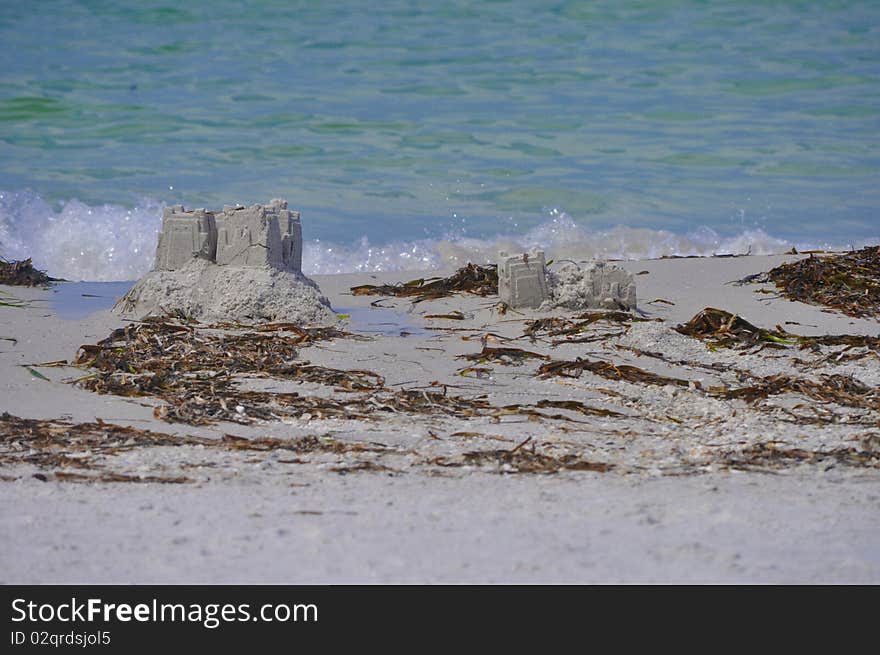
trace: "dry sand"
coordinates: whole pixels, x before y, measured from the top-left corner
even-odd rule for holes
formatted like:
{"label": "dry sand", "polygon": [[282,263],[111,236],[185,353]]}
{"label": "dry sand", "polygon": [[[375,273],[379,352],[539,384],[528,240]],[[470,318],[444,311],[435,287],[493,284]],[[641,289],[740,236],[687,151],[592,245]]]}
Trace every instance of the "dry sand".
{"label": "dry sand", "polygon": [[[72,358],[81,344],[97,342],[122,323],[106,310],[80,320],[62,320],[50,307],[51,291],[2,288],[15,296],[35,300],[28,309],[0,308],[0,409],[22,417],[109,422],[180,435],[264,437],[323,436],[350,444],[381,445],[382,451],[307,453],[238,451],[200,446],[136,448],[102,459],[103,470],[134,476],[187,476],[190,484],[63,482],[49,470],[7,456],[0,464],[0,583],[451,582],[880,582],[880,469],[833,457],[748,459],[766,443],[780,451],[873,453],[880,445],[877,413],[786,394],[755,404],[713,397],[704,390],[714,386],[737,387],[746,379],[783,373],[815,381],[832,374],[851,376],[870,387],[880,386],[880,363],[875,355],[838,363],[806,350],[716,351],[671,329],[708,305],[734,312],[763,327],[783,326],[798,334],[879,334],[877,321],[855,319],[726,283],[771,268],[787,257],[745,257],[627,262],[622,265],[637,275],[639,309],[662,322],[594,325],[590,334],[621,334],[586,343],[551,346],[548,340],[486,341],[570,360],[578,356],[636,366],[660,375],[693,381],[692,387],[654,386],[607,379],[586,372],[579,378],[536,378],[537,361],[514,366],[455,359],[480,350],[482,336],[521,337],[526,316],[498,313],[493,299],[461,296],[414,305],[403,299],[383,301],[384,310],[369,307],[376,297],[346,295],[351,285],[411,279],[417,273],[316,277],[336,311],[350,314],[349,329],[372,337],[368,340],[336,339],[302,347],[299,359],[339,369],[368,369],[384,376],[389,390],[416,389],[470,398],[482,396],[495,407],[530,406],[534,416],[493,412],[471,418],[423,417],[377,410],[372,421],[324,420],[309,415],[278,421],[196,427],[154,419],[155,400],[98,395],[64,382],[84,373],[75,368],[36,368],[49,382],[20,365]],[[608,472],[565,470],[549,474],[517,472],[517,460],[484,453],[515,448],[530,437],[522,449],[561,462],[567,458],[612,466]],[[262,379],[245,380],[246,388],[351,398],[323,386]],[[537,404],[573,400],[624,416],[592,416]],[[464,322],[423,317],[455,310],[465,312]],[[635,354],[632,349],[660,353],[667,361]],[[487,369],[462,377],[465,366]]]}

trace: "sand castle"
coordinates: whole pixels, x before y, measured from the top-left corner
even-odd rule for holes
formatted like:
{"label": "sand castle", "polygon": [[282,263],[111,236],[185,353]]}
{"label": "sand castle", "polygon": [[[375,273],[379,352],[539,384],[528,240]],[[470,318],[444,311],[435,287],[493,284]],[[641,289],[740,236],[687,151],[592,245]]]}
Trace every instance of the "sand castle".
{"label": "sand castle", "polygon": [[633,276],[623,268],[600,261],[580,265],[574,262],[563,263],[553,272],[547,271],[544,251],[532,251],[511,256],[504,252],[499,252],[498,267],[498,291],[500,300],[512,308],[538,308],[543,305],[577,310],[588,309],[620,309],[628,310],[636,308],[636,284]]}
{"label": "sand castle", "polygon": [[299,212],[289,210],[285,200],[275,199],[266,204],[225,206],[222,211],[211,211],[201,208],[188,211],[181,205],[167,207],[163,213],[162,227],[158,239],[154,269],[138,282],[116,307],[118,312],[140,316],[174,313],[202,320],[261,321],[286,321],[300,323],[326,322],[334,317],[329,305],[314,283],[302,274],[302,236]]}

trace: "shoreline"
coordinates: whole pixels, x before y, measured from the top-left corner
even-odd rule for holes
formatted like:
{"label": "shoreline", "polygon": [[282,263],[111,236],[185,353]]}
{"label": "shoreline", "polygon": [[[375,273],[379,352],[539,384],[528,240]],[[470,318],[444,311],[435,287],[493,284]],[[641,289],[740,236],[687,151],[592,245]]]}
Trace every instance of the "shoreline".
{"label": "shoreline", "polygon": [[[42,481],[32,476],[49,472],[23,460],[0,464],[7,500],[1,513],[3,582],[670,582],[880,582],[880,531],[869,517],[880,512],[880,471],[840,457],[786,457],[785,453],[872,452],[877,416],[858,408],[829,405],[833,418],[821,416],[826,404],[788,393],[755,402],[714,397],[707,389],[744,385],[743,373],[756,379],[783,374],[817,381],[823,375],[852,376],[872,389],[880,386],[880,364],[875,357],[833,363],[802,349],[747,351],[716,349],[672,330],[707,307],[718,307],[768,329],[784,324],[802,335],[843,334],[878,336],[877,322],[829,312],[730,282],[800,257],[780,255],[615,262],[636,275],[640,310],[649,321],[589,326],[593,341],[552,345],[552,338],[523,338],[526,319],[575,315],[571,312],[498,315],[493,298],[458,296],[413,305],[407,300],[362,296],[345,295],[353,285],[406,281],[424,274],[396,272],[313,276],[337,312],[351,314],[339,327],[370,339],[339,338],[301,346],[297,359],[334,370],[367,369],[385,379],[380,395],[342,393],[319,383],[248,376],[241,388],[327,399],[399,400],[399,393],[436,393],[489,404],[472,416],[377,410],[366,419],[320,418],[321,410],[276,421],[224,422],[199,426],[157,420],[155,398],[100,395],[62,382],[85,373],[73,368],[39,368],[35,364],[73,358],[80,345],[97,343],[124,322],[105,310],[79,319],[61,319],[47,302],[25,308],[0,308],[1,409],[23,418],[110,423],[179,436],[296,439],[317,437],[337,446],[303,453],[189,446],[140,447],[98,457],[96,470],[131,476],[186,476],[187,484]],[[579,378],[535,375],[542,362],[580,358],[632,367],[685,385],[647,383],[583,372]],[[518,348],[549,359],[519,362],[459,359],[477,354],[485,346]],[[2,287],[20,299],[46,300],[46,290]],[[461,310],[465,320],[425,319]]]}

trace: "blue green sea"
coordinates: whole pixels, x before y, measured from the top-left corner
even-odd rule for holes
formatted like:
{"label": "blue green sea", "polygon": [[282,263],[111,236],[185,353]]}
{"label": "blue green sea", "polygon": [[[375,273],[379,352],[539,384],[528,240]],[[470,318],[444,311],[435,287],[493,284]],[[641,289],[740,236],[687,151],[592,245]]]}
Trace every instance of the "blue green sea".
{"label": "blue green sea", "polygon": [[855,246],[880,240],[880,3],[876,0],[416,1],[40,0],[0,0],[0,256],[29,257],[55,276],[98,281],[135,279],[151,267],[162,206],[213,207],[283,197],[302,212],[306,273],[432,268],[468,259],[489,260],[499,248],[543,246],[550,256],[642,257]]}

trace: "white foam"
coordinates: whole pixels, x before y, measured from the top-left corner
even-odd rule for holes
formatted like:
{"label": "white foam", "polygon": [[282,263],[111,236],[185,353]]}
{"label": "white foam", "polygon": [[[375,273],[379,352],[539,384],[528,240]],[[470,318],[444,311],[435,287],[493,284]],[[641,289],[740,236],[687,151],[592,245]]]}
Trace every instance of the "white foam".
{"label": "white foam", "polygon": [[[859,247],[877,240],[854,244],[796,243],[774,237],[759,229],[744,231],[732,237],[723,237],[705,226],[683,235],[668,231],[620,226],[599,232],[579,224],[561,210],[551,210],[542,224],[522,235],[503,235],[482,239],[457,236],[409,241],[397,241],[375,245],[365,236],[352,245],[341,245],[319,240],[304,243],[303,270],[307,275],[361,272],[420,270],[454,267],[468,262],[485,263],[494,261],[499,250],[511,252],[544,249],[549,259],[645,259],[671,255],[754,254],[773,254],[798,249]],[[57,211],[33,192],[0,192],[0,255],[8,259],[33,258],[35,265],[53,276],[74,280],[103,281],[133,280],[142,276],[152,267],[163,204],[147,199],[130,209],[117,205],[90,206],[77,200],[67,201]]]}
{"label": "white foam", "polygon": [[703,227],[683,235],[664,230],[618,226],[608,230],[593,230],[578,224],[564,212],[553,210],[542,224],[522,235],[502,235],[485,239],[458,237],[374,245],[365,237],[352,247],[315,241],[304,244],[303,268],[309,274],[323,274],[409,270],[426,270],[459,266],[468,262],[483,263],[495,262],[498,251],[521,252],[537,249],[545,250],[549,259],[648,259],[674,255],[752,254],[756,255],[784,253],[794,247],[803,250],[836,247],[830,244],[795,243],[774,237],[759,229],[747,230],[731,237],[722,237],[709,228]]}
{"label": "white foam", "polygon": [[76,281],[111,281],[136,279],[151,268],[155,254],[157,235],[161,221],[162,204],[147,200],[132,209],[110,204],[90,206],[77,200],[68,201],[57,211],[33,192],[0,192],[0,254],[8,259],[32,258],[36,267],[49,271],[50,275]]}

